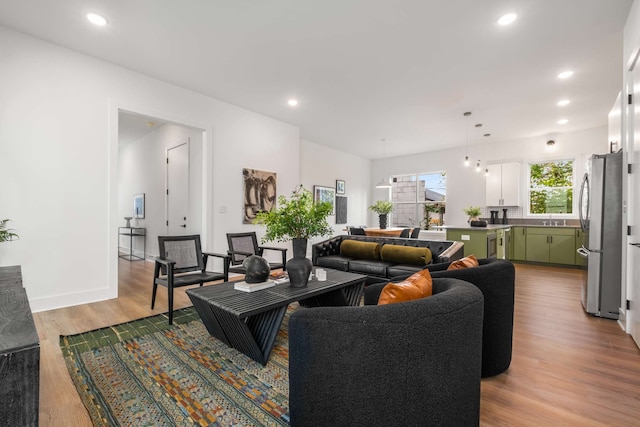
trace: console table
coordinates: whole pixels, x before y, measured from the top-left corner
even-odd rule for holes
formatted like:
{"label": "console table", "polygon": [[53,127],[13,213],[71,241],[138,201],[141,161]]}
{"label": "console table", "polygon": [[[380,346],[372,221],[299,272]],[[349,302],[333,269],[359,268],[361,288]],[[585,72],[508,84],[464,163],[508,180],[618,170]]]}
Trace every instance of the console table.
{"label": "console table", "polygon": [[8,426],[37,426],[39,417],[39,373],[40,351],[39,340],[25,290],[22,286],[22,278],[20,265],[9,267],[0,267],[0,377],[2,385],[0,387],[0,424]]}
{"label": "console table", "polygon": [[186,292],[210,334],[262,364],[266,365],[289,303],[299,301],[301,305],[306,307],[321,306],[355,306],[359,304],[364,288],[366,276],[342,271],[326,269],[328,280],[320,281],[314,276],[305,288],[293,288],[287,283],[278,284],[273,287],[248,293],[235,290],[233,282],[229,282],[197,288],[188,289]]}
{"label": "console table", "polygon": [[[146,228],[142,227],[119,227],[118,230],[120,236],[129,236],[129,254],[119,254],[119,257],[126,259],[130,261],[141,260],[145,260],[146,256]],[[143,257],[138,257],[140,256],[134,254],[133,244],[134,238],[142,240],[143,244]]]}

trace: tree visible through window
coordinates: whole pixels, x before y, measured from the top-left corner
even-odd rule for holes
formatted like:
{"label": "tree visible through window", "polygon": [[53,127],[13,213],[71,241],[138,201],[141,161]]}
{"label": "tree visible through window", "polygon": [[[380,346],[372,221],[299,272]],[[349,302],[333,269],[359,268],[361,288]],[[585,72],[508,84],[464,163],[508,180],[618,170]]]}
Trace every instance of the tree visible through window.
{"label": "tree visible through window", "polygon": [[426,204],[434,207],[430,212],[430,217],[432,222],[438,222],[442,221],[442,216],[440,212],[444,215],[444,211],[446,196],[446,172],[434,172],[430,173],[416,174],[397,176],[393,178],[392,187],[392,201],[394,204],[394,208],[392,216],[392,226],[397,227],[422,227],[426,228],[426,224],[422,224],[425,218],[424,207]]}
{"label": "tree visible through window", "polygon": [[548,214],[559,213],[569,214],[573,213],[573,200],[574,164],[573,160],[562,160],[540,163],[534,163],[529,165],[529,214]]}

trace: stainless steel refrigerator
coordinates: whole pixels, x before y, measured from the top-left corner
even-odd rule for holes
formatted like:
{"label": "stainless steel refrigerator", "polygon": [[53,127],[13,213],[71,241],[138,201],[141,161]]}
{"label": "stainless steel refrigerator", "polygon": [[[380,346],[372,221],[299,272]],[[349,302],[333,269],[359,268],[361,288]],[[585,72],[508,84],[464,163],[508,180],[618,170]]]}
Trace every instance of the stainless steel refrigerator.
{"label": "stainless steel refrigerator", "polygon": [[582,304],[586,312],[593,315],[613,319],[618,319],[621,296],[622,218],[622,179],[623,173],[622,152],[602,155],[594,155],[589,159],[579,194],[579,215],[584,238],[582,246],[578,249],[578,253],[587,260],[582,291]]}

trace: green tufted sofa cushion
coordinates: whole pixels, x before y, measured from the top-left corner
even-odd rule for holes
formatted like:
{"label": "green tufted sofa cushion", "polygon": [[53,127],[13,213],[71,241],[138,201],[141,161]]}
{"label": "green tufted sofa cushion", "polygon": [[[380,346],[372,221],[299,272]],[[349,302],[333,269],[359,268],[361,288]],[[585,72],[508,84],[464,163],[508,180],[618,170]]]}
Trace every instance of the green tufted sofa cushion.
{"label": "green tufted sofa cushion", "polygon": [[373,242],[364,242],[353,240],[344,240],[340,246],[340,251],[341,255],[352,258],[371,260],[380,260],[380,244]]}
{"label": "green tufted sofa cushion", "polygon": [[382,260],[393,263],[401,264],[418,265],[423,266],[431,263],[432,259],[432,253],[428,248],[420,247],[414,247],[389,244],[384,244],[380,252]]}

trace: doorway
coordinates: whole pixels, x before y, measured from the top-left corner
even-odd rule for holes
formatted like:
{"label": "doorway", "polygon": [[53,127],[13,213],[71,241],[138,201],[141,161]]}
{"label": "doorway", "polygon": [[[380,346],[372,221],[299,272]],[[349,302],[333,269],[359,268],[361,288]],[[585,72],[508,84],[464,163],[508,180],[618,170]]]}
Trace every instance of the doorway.
{"label": "doorway", "polygon": [[[205,179],[207,167],[206,154],[209,150],[205,149],[206,134],[202,129],[154,117],[122,110],[118,110],[117,170],[113,174],[117,176],[116,197],[116,217],[118,226],[125,226],[124,217],[132,217],[133,195],[144,194],[145,204],[145,217],[131,220],[131,226],[145,228],[146,259],[150,260],[159,255],[158,236],[169,234],[202,234],[203,246],[206,240],[205,231],[206,202],[207,184]],[[171,195],[182,196],[177,202],[167,196],[168,186],[183,189],[170,191]],[[119,239],[118,246],[126,247],[130,242]],[[123,268],[115,264],[116,279]],[[137,245],[143,246],[141,242],[134,242],[134,252],[138,254]],[[176,225],[177,230],[169,229],[168,223]],[[173,215],[181,221],[170,220],[169,215]],[[148,268],[153,268],[153,263],[146,263]]]}

